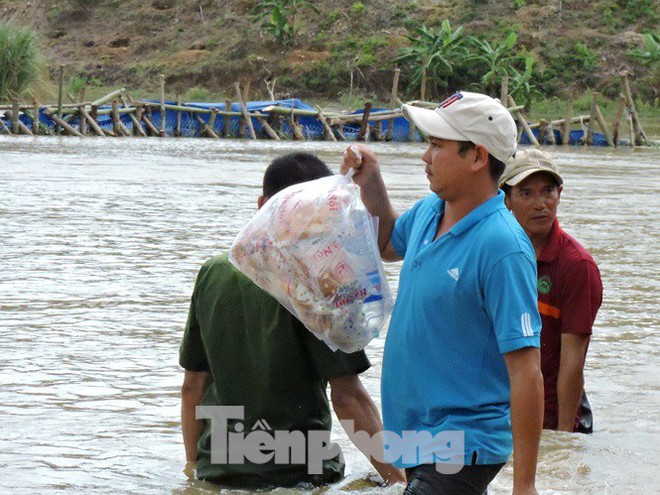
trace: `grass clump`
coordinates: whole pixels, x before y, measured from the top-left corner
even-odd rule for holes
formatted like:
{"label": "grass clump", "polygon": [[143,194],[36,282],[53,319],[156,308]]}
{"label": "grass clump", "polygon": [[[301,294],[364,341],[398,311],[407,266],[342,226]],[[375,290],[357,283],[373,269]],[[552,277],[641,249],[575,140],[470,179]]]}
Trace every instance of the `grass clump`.
{"label": "grass clump", "polygon": [[0,22],[0,100],[6,100],[23,96],[40,77],[41,56],[38,44],[38,39],[36,33],[30,29],[4,22]]}

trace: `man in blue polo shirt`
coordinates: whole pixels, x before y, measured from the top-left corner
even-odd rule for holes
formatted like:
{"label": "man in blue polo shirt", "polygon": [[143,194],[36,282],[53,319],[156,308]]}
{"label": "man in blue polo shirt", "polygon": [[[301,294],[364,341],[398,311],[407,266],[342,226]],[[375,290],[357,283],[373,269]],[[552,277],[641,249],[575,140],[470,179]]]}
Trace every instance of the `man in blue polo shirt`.
{"label": "man in blue polo shirt", "polygon": [[[397,299],[387,336],[383,361],[382,394],[384,429],[402,440],[404,454],[394,464],[406,468],[408,483],[405,494],[482,494],[514,450],[514,494],[534,494],[536,465],[543,417],[543,386],[539,354],[540,319],[537,308],[535,255],[527,235],[504,206],[504,196],[496,185],[507,161],[516,149],[516,126],[508,111],[496,100],[478,93],[458,92],[432,110],[403,105],[403,115],[428,137],[429,147],[422,157],[432,193],[400,216],[391,205],[375,154],[365,146],[350,147],[343,157],[342,172],[355,168],[354,181],[361,186],[362,199],[371,213],[379,218],[379,247],[384,260],[404,260]],[[462,446],[461,455],[446,457],[453,444]],[[406,445],[406,439],[415,438],[415,446]]]}

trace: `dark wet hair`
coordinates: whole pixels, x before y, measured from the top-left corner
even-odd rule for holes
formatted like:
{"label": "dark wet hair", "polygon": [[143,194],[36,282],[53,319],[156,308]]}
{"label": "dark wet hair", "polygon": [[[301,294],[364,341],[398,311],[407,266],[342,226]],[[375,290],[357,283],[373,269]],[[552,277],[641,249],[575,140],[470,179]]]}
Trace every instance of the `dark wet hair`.
{"label": "dark wet hair", "polygon": [[[489,172],[491,177],[497,184],[506,167],[504,163],[494,157],[493,155],[489,154]],[[476,147],[476,145],[470,141],[459,141],[458,153],[462,155],[469,150]]]}
{"label": "dark wet hair", "polygon": [[264,174],[263,183],[263,195],[267,197],[271,197],[280,191],[290,186],[295,184],[333,175],[332,171],[328,167],[323,161],[313,154],[304,152],[293,152],[279,157],[273,160],[267,168]]}

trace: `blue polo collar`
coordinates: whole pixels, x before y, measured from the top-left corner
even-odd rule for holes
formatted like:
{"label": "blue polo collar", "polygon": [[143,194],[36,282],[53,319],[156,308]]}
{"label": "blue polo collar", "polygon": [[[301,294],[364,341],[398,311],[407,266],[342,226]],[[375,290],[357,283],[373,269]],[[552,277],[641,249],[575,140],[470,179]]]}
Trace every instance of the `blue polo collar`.
{"label": "blue polo collar", "polygon": [[[502,190],[498,190],[497,194],[483,203],[473,210],[450,229],[449,233],[455,236],[458,236],[486,217],[501,209],[505,209],[504,198],[504,194]],[[439,198],[432,204],[432,208],[439,214],[445,211],[445,201]]]}

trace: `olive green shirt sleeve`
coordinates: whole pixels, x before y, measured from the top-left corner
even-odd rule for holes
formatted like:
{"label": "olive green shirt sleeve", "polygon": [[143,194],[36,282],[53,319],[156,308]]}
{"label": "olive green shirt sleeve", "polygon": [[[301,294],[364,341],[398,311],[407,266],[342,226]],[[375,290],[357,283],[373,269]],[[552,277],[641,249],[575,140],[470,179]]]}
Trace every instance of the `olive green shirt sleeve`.
{"label": "olive green shirt sleeve", "polygon": [[323,342],[317,338],[300,323],[300,330],[304,333],[303,337],[306,348],[311,361],[316,371],[320,377],[326,380],[331,377],[362,373],[370,367],[370,363],[364,351],[360,351],[348,354],[338,350],[333,351]]}
{"label": "olive green shirt sleeve", "polygon": [[189,371],[210,371],[206,353],[201,335],[201,331],[196,312],[195,301],[195,291],[191,300],[190,307],[182,341],[179,350],[179,364],[185,369]]}

